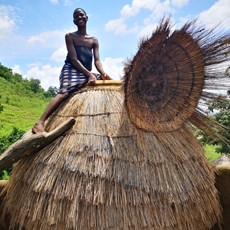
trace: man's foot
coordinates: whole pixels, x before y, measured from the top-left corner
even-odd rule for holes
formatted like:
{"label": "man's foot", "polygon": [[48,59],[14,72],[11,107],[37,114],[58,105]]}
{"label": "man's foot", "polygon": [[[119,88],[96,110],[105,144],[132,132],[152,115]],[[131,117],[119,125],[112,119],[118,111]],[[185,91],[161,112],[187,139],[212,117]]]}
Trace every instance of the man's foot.
{"label": "man's foot", "polygon": [[32,132],[33,134],[37,134],[40,133],[45,132],[44,125],[44,123],[39,121],[37,122],[36,122],[34,126],[32,128]]}

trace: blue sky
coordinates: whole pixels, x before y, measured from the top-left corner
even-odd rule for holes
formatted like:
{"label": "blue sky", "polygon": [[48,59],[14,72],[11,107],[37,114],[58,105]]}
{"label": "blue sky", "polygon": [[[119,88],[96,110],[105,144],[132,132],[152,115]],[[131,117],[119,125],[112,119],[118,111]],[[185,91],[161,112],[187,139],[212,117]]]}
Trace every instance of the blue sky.
{"label": "blue sky", "polygon": [[155,29],[161,18],[165,15],[170,15],[173,23],[178,28],[188,20],[199,17],[199,23],[209,28],[221,23],[220,28],[225,30],[230,28],[230,0],[224,0],[129,0],[57,0],[0,0],[0,63],[7,67],[12,68],[14,72],[20,73],[23,77],[40,79],[43,88],[47,89],[50,85],[59,87],[58,77],[66,55],[66,51],[64,37],[66,33],[77,30],[72,21],[72,13],[76,7],[84,8],[89,17],[87,34],[93,35],[98,38],[100,45],[100,55],[104,68],[109,75],[115,79],[120,79],[123,74],[123,63],[127,58],[131,58],[135,55],[140,39],[149,35]]}

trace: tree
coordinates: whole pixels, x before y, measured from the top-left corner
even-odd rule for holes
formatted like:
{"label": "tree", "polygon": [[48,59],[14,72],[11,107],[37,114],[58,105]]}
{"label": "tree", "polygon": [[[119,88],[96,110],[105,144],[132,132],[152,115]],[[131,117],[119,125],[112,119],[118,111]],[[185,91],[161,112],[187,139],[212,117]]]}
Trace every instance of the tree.
{"label": "tree", "polygon": [[41,87],[40,84],[41,83],[39,79],[33,79],[33,77],[30,81],[30,85],[31,89],[34,93],[37,93],[43,89]]}
{"label": "tree", "polygon": [[21,137],[21,136],[26,132],[15,127],[14,126],[12,131],[9,135],[9,136],[4,137],[0,137],[0,155],[13,143]]}
{"label": "tree", "polygon": [[[3,137],[0,138],[0,155],[12,144],[22,136],[25,132],[25,131],[19,129],[14,127],[12,132],[11,132],[9,136]],[[9,167],[8,169],[1,172],[0,173],[0,179],[8,179],[10,173],[12,169],[12,167]]]}
{"label": "tree", "polygon": [[11,81],[12,77],[13,73],[12,75],[12,69],[6,67],[0,64],[0,77],[6,79],[7,81]]}
{"label": "tree", "polygon": [[50,86],[46,92],[44,93],[45,97],[52,97],[56,96],[58,92],[58,88],[56,87]]}
{"label": "tree", "polygon": [[[228,97],[226,96],[223,100],[223,97],[218,98],[207,108],[212,112],[217,111],[213,116],[214,120],[226,127],[226,130],[224,130],[220,131],[220,133],[228,142],[227,144],[227,141],[217,140],[210,140],[210,138],[207,138],[207,142],[213,141],[212,142],[218,145],[217,152],[224,154],[230,154],[230,146],[229,142],[230,138],[230,131],[229,133],[230,125],[230,101]],[[229,96],[230,94],[230,90],[228,90],[227,92]]]}

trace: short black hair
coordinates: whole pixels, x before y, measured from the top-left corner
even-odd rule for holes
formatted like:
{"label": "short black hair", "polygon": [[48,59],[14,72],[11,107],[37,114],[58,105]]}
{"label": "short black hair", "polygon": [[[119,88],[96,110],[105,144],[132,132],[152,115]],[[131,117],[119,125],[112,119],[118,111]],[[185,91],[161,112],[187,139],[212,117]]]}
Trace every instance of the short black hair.
{"label": "short black hair", "polygon": [[87,17],[87,14],[85,10],[81,8],[76,8],[73,13],[73,18],[75,15],[76,11],[80,10],[84,12]]}

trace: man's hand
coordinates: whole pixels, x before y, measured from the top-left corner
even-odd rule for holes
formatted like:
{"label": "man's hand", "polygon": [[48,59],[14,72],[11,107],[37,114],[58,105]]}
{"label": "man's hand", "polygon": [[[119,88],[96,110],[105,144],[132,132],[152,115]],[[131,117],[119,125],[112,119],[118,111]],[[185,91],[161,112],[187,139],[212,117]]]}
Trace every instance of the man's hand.
{"label": "man's hand", "polygon": [[102,79],[105,80],[112,80],[112,78],[108,75],[106,73],[102,73],[104,74],[101,74]]}
{"label": "man's hand", "polygon": [[88,76],[88,80],[87,85],[90,86],[95,86],[96,84],[96,82],[97,78],[93,75],[95,74],[89,73]]}

